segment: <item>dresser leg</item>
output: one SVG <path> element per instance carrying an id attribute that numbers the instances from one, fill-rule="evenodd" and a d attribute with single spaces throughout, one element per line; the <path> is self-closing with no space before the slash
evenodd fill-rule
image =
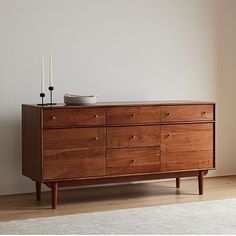
<path id="1" fill-rule="evenodd" d="M 200 195 L 204 194 L 203 193 L 203 171 L 199 171 L 198 180 L 199 194 Z"/>
<path id="2" fill-rule="evenodd" d="M 58 184 L 57 182 L 53 182 L 51 185 L 51 201 L 52 209 L 56 209 L 57 205 L 58 189 Z"/>
<path id="3" fill-rule="evenodd" d="M 176 178 L 176 188 L 180 188 L 180 178 Z"/>
<path id="4" fill-rule="evenodd" d="M 35 181 L 36 191 L 36 200 L 39 201 L 41 200 L 41 183 L 37 181 Z"/>

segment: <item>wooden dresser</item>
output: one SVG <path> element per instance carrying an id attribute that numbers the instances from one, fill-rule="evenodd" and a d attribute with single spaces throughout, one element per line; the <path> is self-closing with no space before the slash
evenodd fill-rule
<path id="1" fill-rule="evenodd" d="M 52 200 L 52 208 L 56 208 L 57 202 L 58 188 L 68 186 L 123 182 L 169 178 L 176 178 L 176 187 L 180 188 L 180 177 L 198 176 L 199 194 L 203 194 L 203 176 L 211 169 L 215 169 L 215 104 L 208 102 L 179 102 L 149 102 L 103 103 L 87 106 L 70 106 L 62 105 L 50 106 L 22 105 L 22 162 L 23 174 L 35 181 L 37 201 L 41 198 L 41 183 L 51 188 Z"/>

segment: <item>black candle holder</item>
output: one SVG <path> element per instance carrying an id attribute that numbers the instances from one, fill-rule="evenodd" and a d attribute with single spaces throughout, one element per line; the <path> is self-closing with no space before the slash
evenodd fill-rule
<path id="1" fill-rule="evenodd" d="M 36 104 L 39 105 L 44 106 L 45 105 L 44 101 L 45 93 L 40 93 L 41 101 L 42 101 L 41 104 Z"/>
<path id="2" fill-rule="evenodd" d="M 55 105 L 57 104 L 55 103 L 53 103 L 53 95 L 54 87 L 53 86 L 49 86 L 49 88 L 48 88 L 50 92 L 50 101 L 49 105 L 52 105 L 50 106 Z"/>

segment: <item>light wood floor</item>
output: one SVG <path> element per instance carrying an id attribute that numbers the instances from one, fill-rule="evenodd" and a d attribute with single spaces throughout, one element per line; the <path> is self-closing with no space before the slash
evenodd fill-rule
<path id="1" fill-rule="evenodd" d="M 181 187 L 179 190 L 175 188 L 175 181 L 170 181 L 160 182 L 160 181 L 113 186 L 97 187 L 77 189 L 61 190 L 59 192 L 59 197 L 58 208 L 55 210 L 51 210 L 50 205 L 50 193 L 46 192 L 42 194 L 42 202 L 35 202 L 35 196 L 33 193 L 16 195 L 0 196 L 0 221 L 14 220 L 39 217 L 54 216 L 79 213 L 110 210 L 152 206 L 175 203 L 191 202 L 231 198 L 236 198 L 236 176 L 229 176 L 227 177 L 205 178 L 204 187 L 204 195 L 198 196 L 197 179 L 193 179 L 181 180 Z"/>

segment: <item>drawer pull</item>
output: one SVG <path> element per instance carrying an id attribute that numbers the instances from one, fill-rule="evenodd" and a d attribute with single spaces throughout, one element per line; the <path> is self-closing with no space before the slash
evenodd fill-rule
<path id="1" fill-rule="evenodd" d="M 136 117 L 136 114 L 131 114 L 131 117 L 134 118 Z"/>
<path id="2" fill-rule="evenodd" d="M 131 163 L 136 163 L 136 162 L 135 158 L 134 160 L 131 160 Z"/>
<path id="3" fill-rule="evenodd" d="M 94 117 L 94 118 L 98 118 L 98 117 L 97 113 Z"/>
<path id="4" fill-rule="evenodd" d="M 99 140 L 99 137 L 97 136 L 96 135 L 95 140 Z"/>
<path id="5" fill-rule="evenodd" d="M 209 113 L 205 111 L 201 113 L 203 114 L 201 115 L 205 115 L 204 116 L 208 114 Z"/>
<path id="6" fill-rule="evenodd" d="M 168 135 L 167 133 L 167 137 L 171 137 L 173 135 L 169 133 Z"/>
<path id="7" fill-rule="evenodd" d="M 56 116 L 52 116 L 51 119 L 56 120 Z"/>
<path id="8" fill-rule="evenodd" d="M 132 139 L 136 139 L 137 137 L 138 136 L 134 135 L 133 134 Z"/>
<path id="9" fill-rule="evenodd" d="M 173 113 L 169 112 L 165 114 L 167 115 L 165 116 L 173 116 Z"/>

